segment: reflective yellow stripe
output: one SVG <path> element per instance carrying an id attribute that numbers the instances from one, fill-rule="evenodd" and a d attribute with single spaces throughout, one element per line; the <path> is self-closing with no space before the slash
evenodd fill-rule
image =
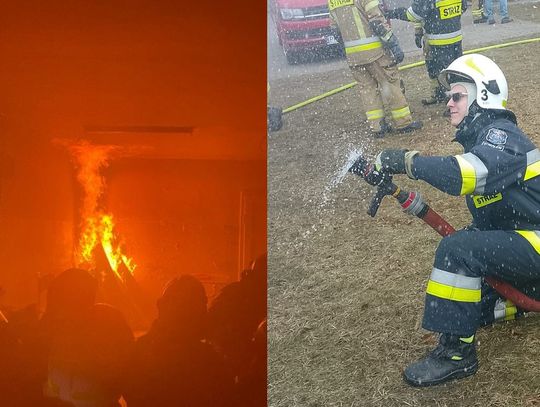
<path id="1" fill-rule="evenodd" d="M 460 195 L 470 194 L 475 191 L 476 181 L 476 173 L 474 167 L 466 160 L 458 155 L 454 157 L 457 159 L 461 172 L 462 181 L 462 185 Z"/>
<path id="2" fill-rule="evenodd" d="M 494 320 L 511 320 L 515 319 L 517 312 L 517 308 L 510 300 L 506 300 L 498 299 L 495 305 L 494 312 Z"/>
<path id="3" fill-rule="evenodd" d="M 412 9 L 412 7 L 409 7 L 406 12 L 406 16 L 409 22 L 419 22 L 423 21 L 423 18 L 415 13 Z"/>
<path id="4" fill-rule="evenodd" d="M 380 119 L 384 117 L 384 110 L 380 109 L 376 109 L 378 110 L 367 111 L 366 114 L 366 116 L 368 120 L 376 120 Z"/>
<path id="5" fill-rule="evenodd" d="M 358 9 L 355 7 L 351 10 L 353 10 L 353 15 L 357 29 L 359 36 L 360 39 L 366 38 L 367 36 L 365 32 L 364 27 L 361 20 Z"/>
<path id="6" fill-rule="evenodd" d="M 462 40 L 462 36 L 461 34 L 457 36 L 452 38 L 446 39 L 428 39 L 428 43 L 431 45 L 439 46 L 444 45 L 449 45 L 458 42 Z"/>
<path id="7" fill-rule="evenodd" d="M 373 0 L 365 5 L 365 10 L 366 12 L 374 8 L 379 6 L 379 1 L 377 0 Z"/>
<path id="8" fill-rule="evenodd" d="M 469 337 L 464 337 L 460 338 L 461 341 L 465 343 L 469 343 L 468 344 L 472 343 L 474 339 L 474 335 L 473 335 Z"/>
<path id="9" fill-rule="evenodd" d="M 506 304 L 505 311 L 505 320 L 514 320 L 517 313 L 517 308 L 510 300 L 506 300 L 505 306 Z"/>
<path id="10" fill-rule="evenodd" d="M 534 163 L 528 166 L 527 166 L 524 178 L 524 181 L 528 180 L 537 176 L 540 175 L 540 161 L 538 161 Z"/>
<path id="11" fill-rule="evenodd" d="M 354 0 L 329 0 L 328 3 L 329 10 L 334 10 L 334 9 L 349 5 L 353 5 L 354 4 Z"/>
<path id="12" fill-rule="evenodd" d="M 426 291 L 426 293 L 437 297 L 449 300 L 461 302 L 479 302 L 481 299 L 481 289 L 472 289 L 460 288 L 439 283 L 432 280 L 429 280 Z"/>
<path id="13" fill-rule="evenodd" d="M 530 231 L 520 230 L 514 231 L 519 234 L 523 237 L 531 244 L 538 254 L 540 254 L 540 238 L 535 231 Z"/>
<path id="14" fill-rule="evenodd" d="M 401 118 L 412 115 L 408 106 L 405 107 L 400 109 L 392 110 L 391 113 L 393 119 L 397 119 Z"/>
<path id="15" fill-rule="evenodd" d="M 364 44 L 352 47 L 350 47 L 346 48 L 346 54 L 350 54 L 365 51 L 383 47 L 381 42 L 374 42 L 372 43 Z"/>
<path id="16" fill-rule="evenodd" d="M 380 38 L 385 42 L 389 41 L 389 40 L 393 34 L 394 33 L 390 30 L 384 35 L 385 36 Z"/>
<path id="17" fill-rule="evenodd" d="M 459 0 L 443 0 L 435 3 L 436 7 L 438 8 L 451 5 L 457 4 L 461 4 L 461 1 Z"/>

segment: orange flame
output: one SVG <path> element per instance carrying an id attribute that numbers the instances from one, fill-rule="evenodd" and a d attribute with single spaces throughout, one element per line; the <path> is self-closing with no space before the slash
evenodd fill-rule
<path id="1" fill-rule="evenodd" d="M 119 147 L 113 146 L 96 146 L 85 141 L 70 146 L 70 150 L 76 160 L 78 169 L 77 178 L 83 189 L 84 195 L 81 210 L 81 232 L 77 254 L 77 262 L 95 264 L 94 252 L 96 245 L 101 244 L 110 266 L 117 277 L 122 279 L 119 269 L 122 263 L 132 274 L 136 266 L 132 259 L 124 253 L 114 231 L 115 225 L 112 214 L 107 213 L 100 209 L 100 201 L 106 186 L 105 180 L 100 171 L 108 166 L 108 160 Z"/>

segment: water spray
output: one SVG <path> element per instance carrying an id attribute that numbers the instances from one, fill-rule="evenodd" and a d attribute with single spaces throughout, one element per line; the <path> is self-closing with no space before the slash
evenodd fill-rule
<path id="1" fill-rule="evenodd" d="M 322 194 L 322 206 L 326 205 L 330 200 L 331 191 L 341 184 L 346 175 L 348 174 L 351 167 L 358 159 L 362 155 L 362 151 L 357 148 L 352 148 L 349 152 L 347 158 L 345 162 L 335 173 L 330 180 L 330 182 L 326 185 Z"/>

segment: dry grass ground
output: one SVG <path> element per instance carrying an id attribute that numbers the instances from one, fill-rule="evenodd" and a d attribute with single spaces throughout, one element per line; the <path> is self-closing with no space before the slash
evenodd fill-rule
<path id="1" fill-rule="evenodd" d="M 451 143 L 454 131 L 443 117 L 441 106 L 423 108 L 419 101 L 429 90 L 424 66 L 402 72 L 413 114 L 426 123 L 423 130 L 411 134 L 373 140 L 365 133 L 360 116 L 361 108 L 354 88 L 287 114 L 283 129 L 268 137 L 268 169 L 269 203 L 268 222 L 269 254 L 269 405 L 273 407 L 318 406 L 540 406 L 540 318 L 535 315 L 509 323 L 503 323 L 479 330 L 477 337 L 481 368 L 473 377 L 435 388 L 415 389 L 404 384 L 401 377 L 403 367 L 435 346 L 433 337 L 420 328 L 425 288 L 439 236 L 419 220 L 403 214 L 395 201 L 385 199 L 376 218 L 367 216 L 366 209 L 373 191 L 358 178 L 348 173 L 339 184 L 334 180 L 351 150 L 359 147 L 370 157 L 384 148 L 410 148 L 429 154 L 455 154 L 461 152 L 459 144 Z M 499 63 L 507 75 L 510 87 L 509 108 L 517 114 L 521 128 L 540 146 L 540 43 L 485 52 Z M 342 71 L 271 82 L 271 103 L 286 107 L 354 80 L 345 66 Z M 447 196 L 424 183 L 396 176 L 396 184 L 421 192 L 429 204 L 457 228 L 467 225 L 471 219 L 461 198 Z M 527 4 L 523 15 L 529 17 L 538 4 Z M 521 19 L 516 6 L 511 14 Z"/>

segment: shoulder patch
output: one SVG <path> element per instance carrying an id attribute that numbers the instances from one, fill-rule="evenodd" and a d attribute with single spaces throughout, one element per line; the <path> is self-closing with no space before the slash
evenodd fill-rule
<path id="1" fill-rule="evenodd" d="M 506 144 L 507 138 L 507 133 L 503 130 L 495 128 L 491 128 L 488 132 L 485 139 L 488 142 L 494 145 L 502 145 Z"/>

